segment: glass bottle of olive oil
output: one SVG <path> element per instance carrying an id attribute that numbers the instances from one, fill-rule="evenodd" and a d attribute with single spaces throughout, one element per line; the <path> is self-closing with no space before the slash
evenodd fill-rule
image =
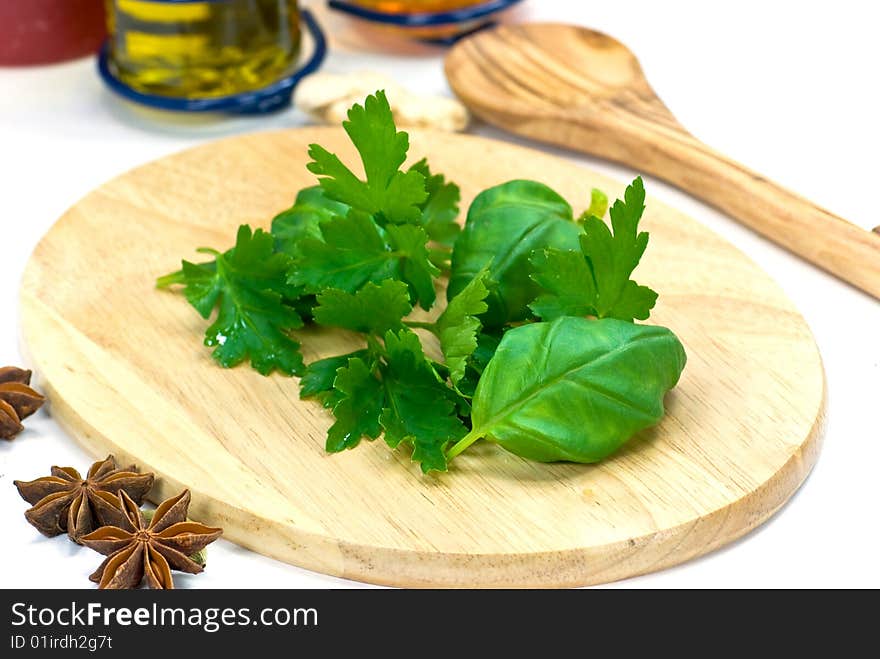
<path id="1" fill-rule="evenodd" d="M 138 91 L 182 98 L 200 98 L 230 95 L 262 88 L 278 80 L 294 67 L 299 55 L 300 33 L 297 0 L 214 0 L 192 1 L 146 0 L 106 0 L 112 62 L 119 78 L 126 84 Z"/>

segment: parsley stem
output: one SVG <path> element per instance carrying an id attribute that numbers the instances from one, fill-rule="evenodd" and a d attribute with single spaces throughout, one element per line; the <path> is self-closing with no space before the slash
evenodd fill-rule
<path id="1" fill-rule="evenodd" d="M 164 276 L 157 279 L 156 284 L 156 288 L 164 288 L 176 284 L 182 284 L 186 282 L 186 278 L 183 271 L 178 271 Z"/>
<path id="2" fill-rule="evenodd" d="M 447 461 L 452 459 L 464 451 L 477 441 L 482 438 L 484 434 L 481 429 L 473 430 L 451 447 L 447 453 Z"/>
<path id="3" fill-rule="evenodd" d="M 408 327 L 428 330 L 435 333 L 436 328 L 436 324 L 427 322 L 415 321 L 404 321 L 404 324 Z"/>
<path id="4" fill-rule="evenodd" d="M 368 334 L 366 338 L 368 349 L 374 357 L 378 358 L 387 356 L 387 354 L 377 339 L 373 336 Z"/>

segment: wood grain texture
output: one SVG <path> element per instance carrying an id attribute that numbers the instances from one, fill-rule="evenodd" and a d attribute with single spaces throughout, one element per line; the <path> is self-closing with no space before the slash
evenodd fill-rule
<path id="1" fill-rule="evenodd" d="M 447 56 L 446 71 L 450 84 L 464 103 L 482 119 L 518 134 L 617 161 L 664 180 L 713 205 L 792 252 L 880 299 L 880 236 L 852 224 L 772 182 L 709 147 L 689 134 L 660 100 L 647 81 L 637 59 L 623 44 L 604 34 L 576 26 L 560 24 L 505 25 L 479 33 L 460 42 Z"/>
<path id="2" fill-rule="evenodd" d="M 332 419 L 317 403 L 299 401 L 297 381 L 277 375 L 265 379 L 247 367 L 221 370 L 200 343 L 206 325 L 180 295 L 154 289 L 154 278 L 173 269 L 198 246 L 231 246 L 238 223 L 267 227 L 271 216 L 290 205 L 298 189 L 314 181 L 305 169 L 307 144 L 317 141 L 354 163 L 355 154 L 340 129 L 324 128 L 251 135 L 206 145 L 139 168 L 95 190 L 65 214 L 36 248 L 25 274 L 21 297 L 25 346 L 60 423 L 98 457 L 110 453 L 158 474 L 156 500 L 191 487 L 193 518 L 225 528 L 225 537 L 260 552 L 317 571 L 370 582 L 406 586 L 570 586 L 609 581 L 673 565 L 726 544 L 768 519 L 800 485 L 818 457 L 824 406 L 824 378 L 819 353 L 803 319 L 770 278 L 731 245 L 693 221 L 650 198 L 644 224 L 652 239 L 637 278 L 661 293 L 653 320 L 674 329 L 688 350 L 689 363 L 678 388 L 666 398 L 668 414 L 661 424 L 632 440 L 620 453 L 598 466 L 530 463 L 486 443 L 458 457 L 450 473 L 424 478 L 404 451 L 391 452 L 381 440 L 335 456 L 324 453 L 324 437 Z M 539 152 L 474 137 L 414 133 L 412 152 L 461 183 L 465 205 L 483 188 L 522 176 L 547 182 L 582 209 L 593 185 L 620 196 L 625 186 Z M 300 332 L 308 361 L 356 346 L 353 335 L 315 330 Z"/>

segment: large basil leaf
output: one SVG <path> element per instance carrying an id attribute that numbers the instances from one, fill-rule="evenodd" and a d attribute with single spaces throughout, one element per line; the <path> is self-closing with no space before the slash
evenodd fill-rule
<path id="1" fill-rule="evenodd" d="M 575 223 L 570 205 L 548 186 L 533 181 L 517 180 L 486 190 L 475 199 L 469 210 L 465 230 L 457 240 L 452 258 L 452 267 L 448 289 L 448 300 L 453 299 L 489 263 L 487 282 L 494 282 L 486 301 L 489 308 L 480 318 L 486 327 L 495 327 L 526 318 L 529 314 L 528 306 L 541 292 L 540 287 L 530 279 L 531 267 L 528 259 L 534 250 L 552 247 L 569 250 L 578 250 L 580 227 Z"/>
<path id="2" fill-rule="evenodd" d="M 663 395 L 676 385 L 686 362 L 685 351 L 676 336 L 666 328 L 634 324 L 613 319 L 592 320 L 576 317 L 563 317 L 551 322 L 525 325 L 507 332 L 480 380 L 473 401 L 471 439 L 483 437 L 520 456 L 542 462 L 565 460 L 586 463 L 596 462 L 610 455 L 637 432 L 657 423 L 664 414 Z"/>

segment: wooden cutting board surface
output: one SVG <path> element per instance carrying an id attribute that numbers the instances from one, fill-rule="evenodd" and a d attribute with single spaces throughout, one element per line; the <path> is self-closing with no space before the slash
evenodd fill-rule
<path id="1" fill-rule="evenodd" d="M 824 375 L 819 354 L 806 322 L 773 281 L 737 249 L 686 216 L 649 198 L 644 224 L 652 241 L 636 276 L 661 294 L 652 321 L 672 328 L 683 341 L 690 359 L 680 384 L 666 399 L 668 414 L 658 427 L 642 433 L 615 456 L 598 465 L 530 463 L 483 442 L 456 460 L 448 474 L 424 477 L 404 451 L 393 452 L 380 440 L 334 456 L 322 448 L 331 417 L 318 403 L 299 401 L 297 381 L 277 375 L 265 379 L 246 366 L 226 371 L 216 366 L 201 342 L 206 324 L 180 295 L 154 289 L 154 278 L 174 269 L 199 246 L 230 247 L 240 222 L 263 227 L 314 179 L 305 169 L 307 144 L 317 141 L 354 163 L 355 154 L 339 128 L 311 128 L 239 137 L 199 147 L 131 171 L 88 195 L 60 219 L 37 247 L 26 270 L 21 296 L 24 341 L 57 420 L 98 458 L 110 453 L 158 474 L 157 500 L 187 487 L 193 491 L 192 518 L 224 528 L 226 538 L 264 554 L 317 571 L 369 582 L 405 586 L 569 586 L 604 582 L 663 568 L 716 549 L 758 526 L 780 508 L 804 480 L 818 457 L 824 410 Z M 625 185 L 539 152 L 480 138 L 415 132 L 411 152 L 462 185 L 465 207 L 481 189 L 515 178 L 533 178 L 552 185 L 581 211 L 594 185 L 615 198 Z M 307 361 L 354 348 L 353 335 L 313 330 L 301 333 Z"/>

